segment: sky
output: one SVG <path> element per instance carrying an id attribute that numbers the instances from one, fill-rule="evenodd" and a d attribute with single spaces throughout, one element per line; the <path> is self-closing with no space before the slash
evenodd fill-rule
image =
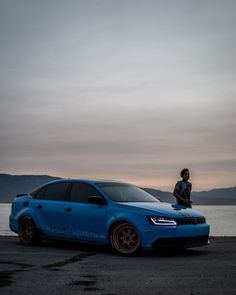
<path id="1" fill-rule="evenodd" d="M 23 0 L 0 0 L 0 173 L 19 174 L 45 174 L 69 178 L 113 179 L 127 181 L 138 185 L 171 191 L 178 179 L 180 170 L 186 167 L 190 169 L 193 190 L 197 191 L 236 185 L 236 47 L 236 1 L 198 0 L 161 1 L 157 0 L 51 0 L 47 1 Z"/>

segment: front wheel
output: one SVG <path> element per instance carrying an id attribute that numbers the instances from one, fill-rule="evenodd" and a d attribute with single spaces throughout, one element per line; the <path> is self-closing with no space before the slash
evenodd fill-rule
<path id="1" fill-rule="evenodd" d="M 25 245 L 38 245 L 40 242 L 41 241 L 39 233 L 31 217 L 26 216 L 20 221 L 19 228 L 19 232 L 18 234 L 20 242 Z"/>
<path id="2" fill-rule="evenodd" d="M 116 224 L 111 233 L 111 244 L 113 248 L 114 249 L 121 254 L 125 255 L 129 255 L 133 254 L 138 251 L 139 247 L 140 249 L 141 241 L 139 235 L 137 231 L 133 225 L 123 222 L 125 223 L 122 223 Z"/>

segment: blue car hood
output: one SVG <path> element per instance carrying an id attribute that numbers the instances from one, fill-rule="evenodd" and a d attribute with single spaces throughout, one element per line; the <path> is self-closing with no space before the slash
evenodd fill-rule
<path id="1" fill-rule="evenodd" d="M 204 215 L 199 212 L 191 209 L 183 207 L 179 205 L 172 204 L 161 202 L 162 203 L 156 202 L 119 202 L 119 204 L 123 206 L 130 207 L 130 209 L 135 209 L 149 211 L 148 214 L 159 214 L 162 216 L 175 218 L 186 217 L 199 217 Z"/>

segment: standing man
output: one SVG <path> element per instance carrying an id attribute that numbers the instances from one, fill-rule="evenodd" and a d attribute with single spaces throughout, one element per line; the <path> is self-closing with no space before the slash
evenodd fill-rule
<path id="1" fill-rule="evenodd" d="M 177 203 L 178 204 L 185 207 L 192 208 L 192 203 L 190 199 L 191 194 L 192 184 L 188 181 L 190 177 L 190 174 L 189 169 L 185 168 L 181 171 L 180 175 L 182 178 L 182 180 L 178 181 L 175 186 L 173 194 L 176 199 Z"/>

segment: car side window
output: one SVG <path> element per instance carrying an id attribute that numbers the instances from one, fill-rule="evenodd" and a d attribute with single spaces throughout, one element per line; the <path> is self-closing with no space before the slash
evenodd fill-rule
<path id="1" fill-rule="evenodd" d="M 89 203 L 88 198 L 88 197 L 93 196 L 101 196 L 100 194 L 95 188 L 88 184 L 76 182 L 72 184 L 71 194 L 70 197 L 70 201 L 72 202 Z"/>
<path id="2" fill-rule="evenodd" d="M 47 200 L 51 200 L 64 201 L 68 185 L 68 183 L 62 182 L 63 183 L 58 183 L 47 186 L 44 196 L 44 199 Z"/>
<path id="3" fill-rule="evenodd" d="M 46 193 L 46 188 L 44 188 L 36 192 L 31 194 L 32 197 L 33 195 L 33 198 L 38 199 L 44 199 L 45 191 Z"/>

